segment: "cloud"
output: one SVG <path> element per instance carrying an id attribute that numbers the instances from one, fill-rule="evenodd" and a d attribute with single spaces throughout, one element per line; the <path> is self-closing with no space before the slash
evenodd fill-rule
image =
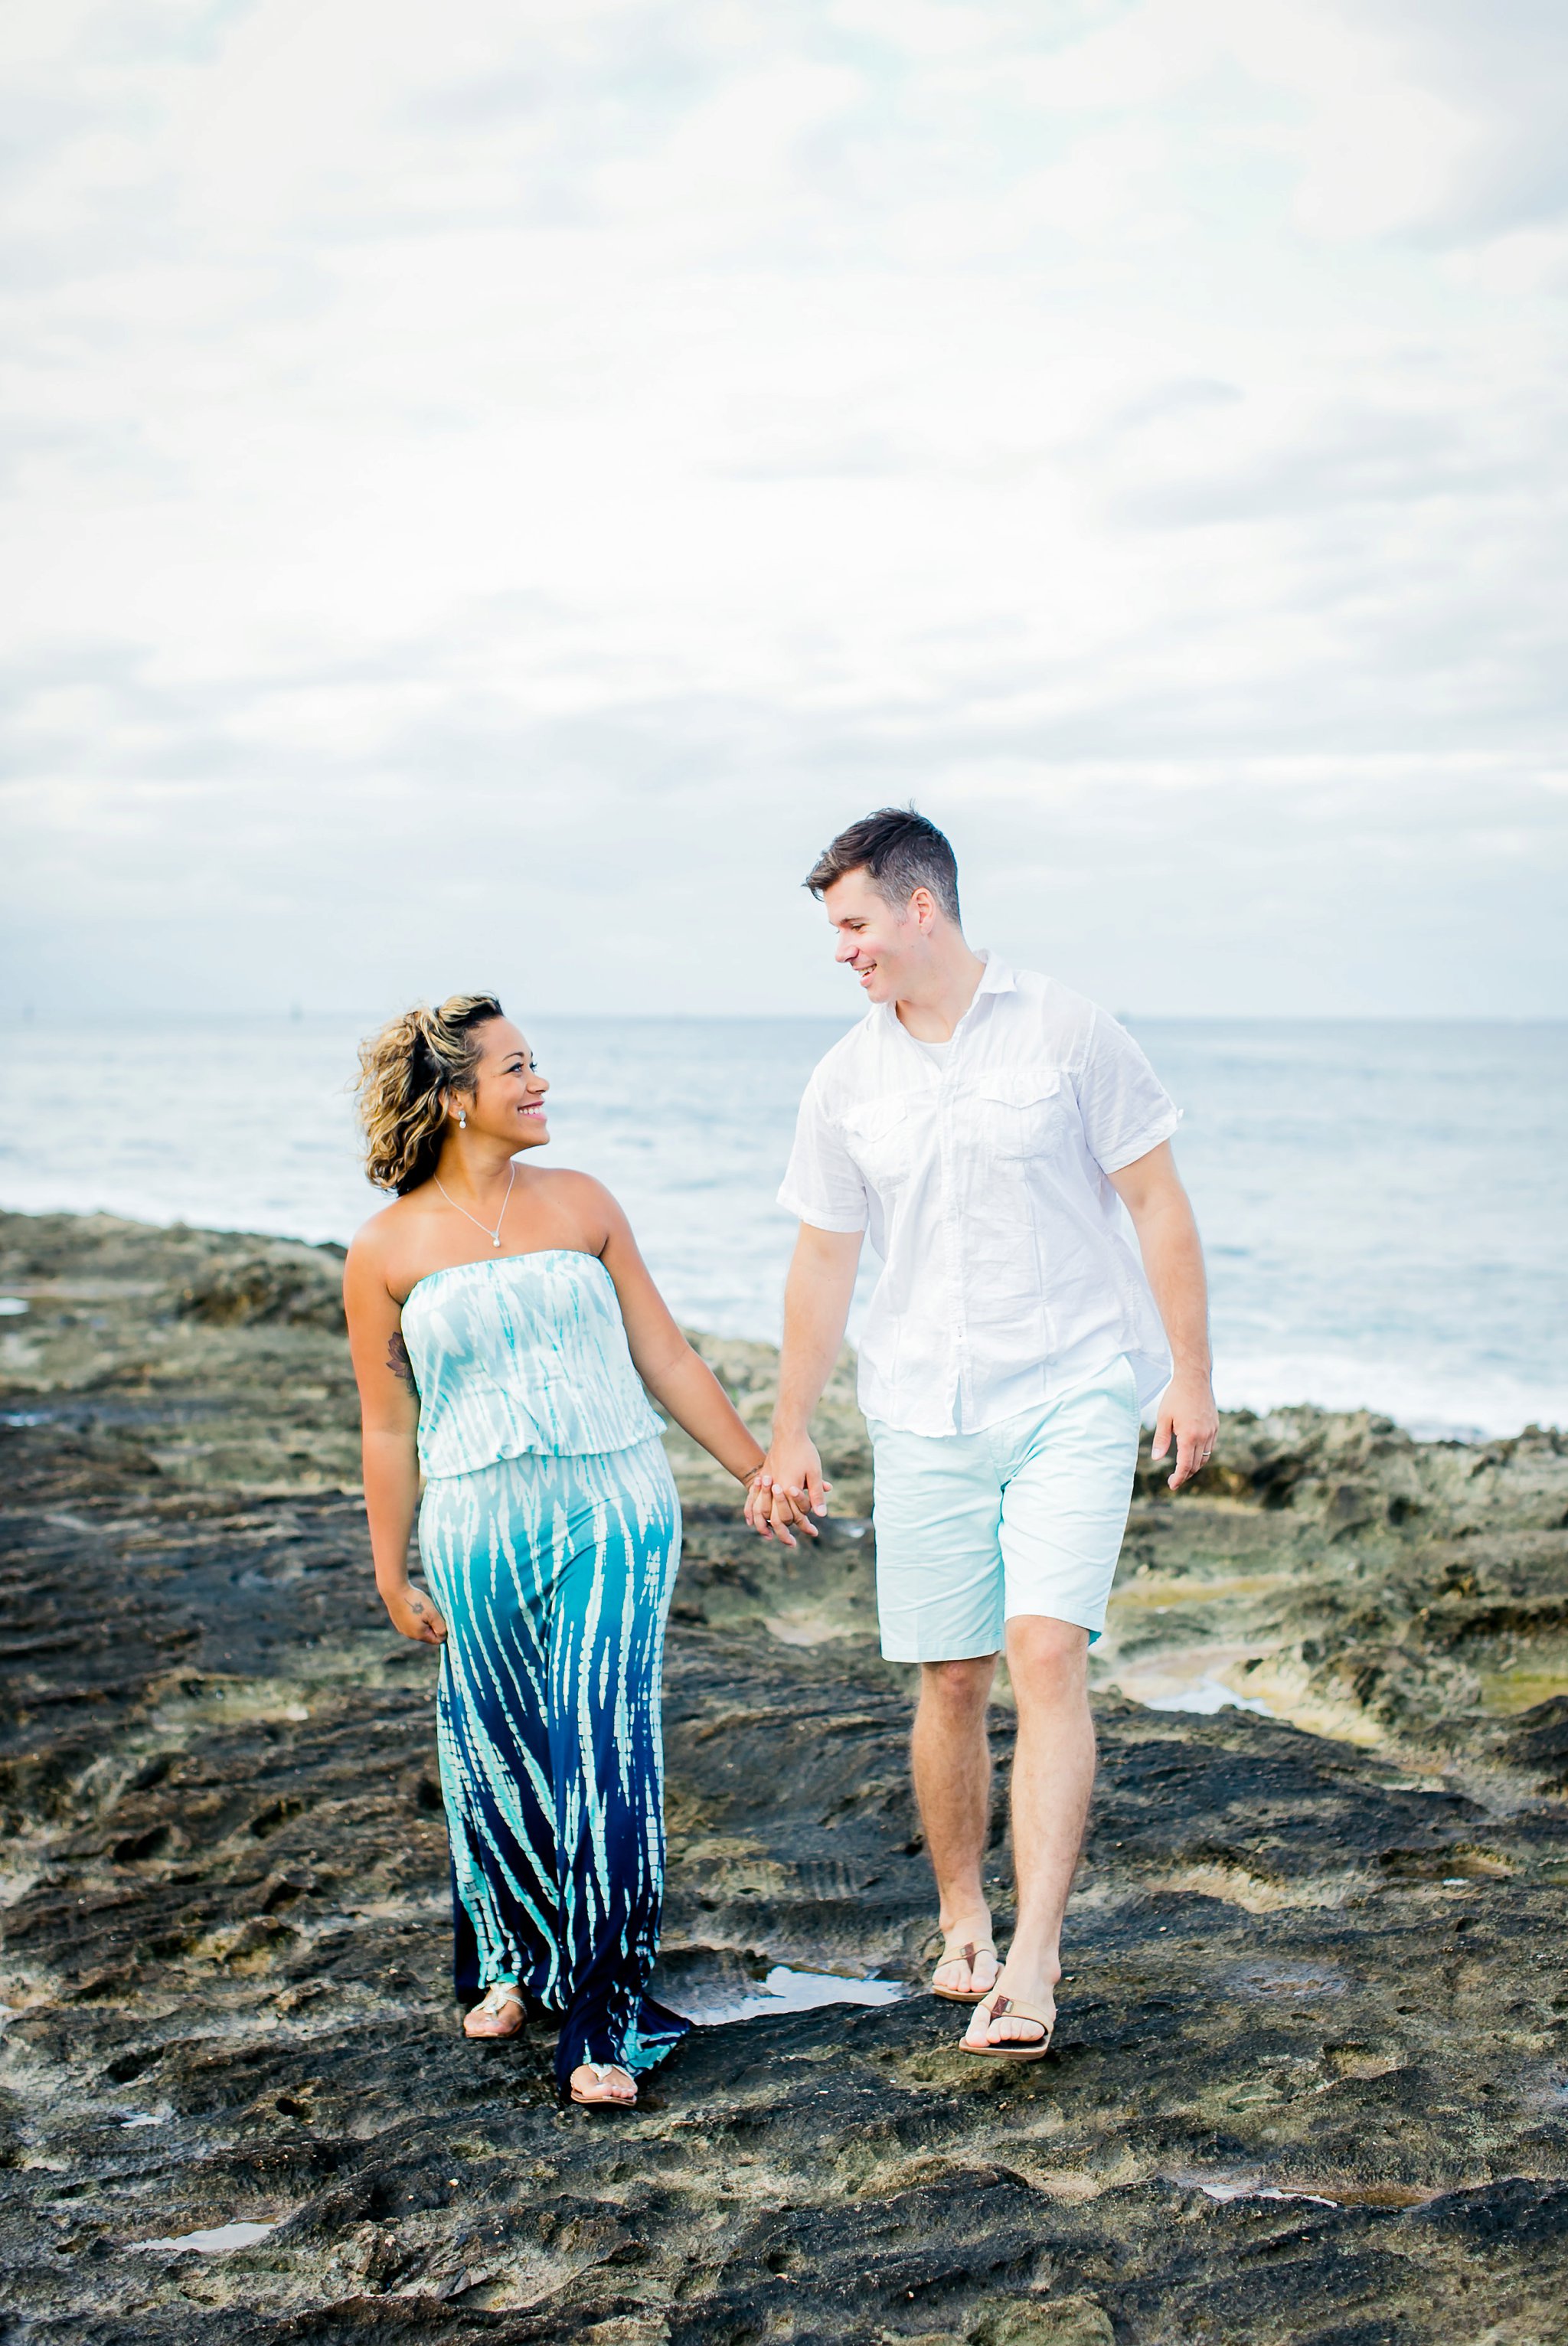
<path id="1" fill-rule="evenodd" d="M 3 535 L 10 618 L 0 720 L 16 996 L 36 963 L 90 1002 L 209 978 L 238 1003 L 296 991 L 355 1005 L 474 940 L 536 937 L 555 1000 L 778 1007 L 830 986 L 792 875 L 866 801 L 918 793 L 1002 864 L 969 898 L 1013 920 L 1010 872 L 1073 853 L 1114 897 L 1120 853 L 1140 878 L 1122 998 L 1223 1005 L 1234 962 L 1193 935 L 1184 900 L 1248 937 L 1247 995 L 1309 1007 L 1324 982 L 1291 940 L 1318 933 L 1328 875 L 1368 874 L 1386 945 L 1348 957 L 1368 1009 L 1436 996 L 1540 1011 L 1566 998 L 1529 858 L 1467 848 L 1471 791 L 1554 871 L 1563 756 L 1563 32 L 1555 11 L 1291 0 L 1089 0 L 1047 13 L 1006 0 L 821 0 L 782 15 L 718 0 L 345 5 L 183 0 L 129 9 L 64 0 L 0 24 L 15 141 L 0 279 Z"/>

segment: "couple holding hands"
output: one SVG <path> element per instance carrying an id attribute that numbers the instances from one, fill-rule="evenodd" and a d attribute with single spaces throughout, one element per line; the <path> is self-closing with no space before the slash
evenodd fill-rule
<path id="1" fill-rule="evenodd" d="M 510 2035 L 531 2012 L 558 2020 L 556 2077 L 573 2101 L 624 2106 L 687 2025 L 650 1997 L 663 1887 L 661 1644 L 681 1545 L 678 1504 L 649 1396 L 738 1478 L 753 1530 L 789 1543 L 814 1533 L 828 1501 L 809 1420 L 840 1352 L 865 1237 L 883 1263 L 860 1349 L 859 1397 L 873 1438 L 877 1594 L 883 1654 L 921 1667 L 911 1765 L 944 1942 L 932 1992 L 974 2007 L 962 2048 L 989 2059 L 1042 2059 L 1054 2026 L 1061 1925 L 1083 1835 L 1095 1761 L 1085 1658 L 1102 1627 L 1130 1501 L 1142 1409 L 1161 1395 L 1155 1446 L 1177 1489 L 1208 1459 L 1215 1439 L 1202 1249 L 1168 1145 L 1179 1117 L 1136 1045 L 1110 1015 L 1048 978 L 1012 969 L 965 942 L 950 842 L 914 811 L 886 809 L 842 831 L 807 877 L 870 1007 L 809 1079 L 779 1200 L 801 1225 L 788 1280 L 777 1410 L 766 1454 L 673 1321 L 614 1197 L 586 1173 L 540 1169 L 547 1086 L 522 1034 L 492 996 L 464 995 L 394 1020 L 362 1049 L 360 1098 L 370 1178 L 396 1195 L 350 1249 L 343 1290 L 363 1418 L 364 1486 L 378 1588 L 399 1631 L 442 1647 L 436 1734 L 452 1860 L 456 1984 L 471 2036 Z M 1018 1712 L 1011 1793 L 1017 1916 L 1004 1963 L 994 1946 L 981 1872 L 991 1804 L 986 1702 L 1003 1650 Z M 416 1513 L 425 1590 L 407 1573 Z"/>

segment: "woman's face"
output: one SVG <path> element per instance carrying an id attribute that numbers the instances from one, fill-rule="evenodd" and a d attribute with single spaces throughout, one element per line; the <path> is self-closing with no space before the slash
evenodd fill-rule
<path id="1" fill-rule="evenodd" d="M 474 1034 L 482 1054 L 472 1096 L 460 1093 L 453 1096 L 467 1110 L 469 1128 L 503 1141 L 513 1150 L 545 1144 L 550 1139 L 543 1096 L 549 1087 L 545 1077 L 536 1071 L 529 1045 L 520 1030 L 506 1018 L 487 1020 Z"/>

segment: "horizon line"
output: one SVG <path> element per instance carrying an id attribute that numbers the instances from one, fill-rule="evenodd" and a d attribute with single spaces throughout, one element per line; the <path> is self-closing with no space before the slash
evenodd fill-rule
<path id="1" fill-rule="evenodd" d="M 1112 1013 L 1119 1023 L 1261 1026 L 1272 1025 L 1553 1026 L 1568 1025 L 1568 1012 L 1502 1011 L 1480 1014 L 1380 1010 L 1317 1012 L 1289 1011 L 1148 1011 L 1121 1005 Z M 208 1010 L 168 1006 L 137 1011 L 87 1007 L 62 1012 L 28 1004 L 9 1013 L 6 1023 L 19 1028 L 97 1020 L 123 1030 L 147 1025 L 246 1023 L 285 1026 L 321 1022 L 375 1025 L 394 1014 L 348 1007 L 308 1008 L 303 1005 Z M 733 1025 L 769 1023 L 858 1024 L 865 1012 L 820 1010 L 689 1011 L 554 1009 L 534 1006 L 529 1015 L 542 1020 L 651 1025 L 677 1024 Z"/>

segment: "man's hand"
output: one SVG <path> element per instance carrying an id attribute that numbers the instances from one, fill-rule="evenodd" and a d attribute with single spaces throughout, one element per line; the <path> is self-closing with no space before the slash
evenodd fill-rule
<path id="1" fill-rule="evenodd" d="M 813 1538 L 819 1535 L 811 1515 L 826 1515 L 830 1485 L 823 1481 L 820 1455 L 808 1435 L 783 1441 L 775 1440 L 748 1489 L 745 1512 L 748 1524 L 763 1537 L 778 1537 L 782 1544 L 794 1546 L 797 1528 Z"/>
<path id="2" fill-rule="evenodd" d="M 1188 1482 L 1211 1457 L 1217 1432 L 1217 1415 L 1208 1378 L 1198 1372 L 1175 1375 L 1161 1400 L 1151 1456 L 1156 1461 L 1165 1458 L 1175 1442 L 1176 1454 L 1174 1470 L 1167 1480 L 1173 1493 Z"/>

